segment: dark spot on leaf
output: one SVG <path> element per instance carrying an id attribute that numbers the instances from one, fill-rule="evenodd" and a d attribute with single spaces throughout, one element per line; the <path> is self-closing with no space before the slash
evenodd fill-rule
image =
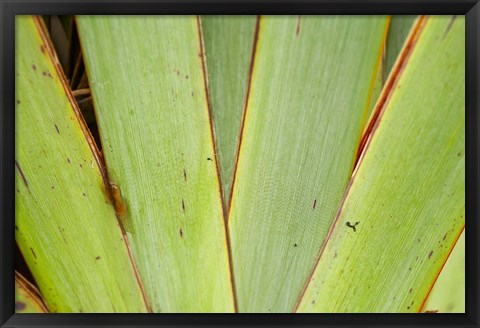
<path id="1" fill-rule="evenodd" d="M 299 246 L 295 243 L 294 246 L 295 247 Z"/>
<path id="2" fill-rule="evenodd" d="M 317 200 L 315 198 L 313 204 L 312 208 L 315 209 L 316 207 Z"/>
<path id="3" fill-rule="evenodd" d="M 94 259 L 98 260 L 102 257 L 98 256 Z"/>
<path id="4" fill-rule="evenodd" d="M 407 309 L 410 309 L 410 306 L 407 306 Z"/>
<path id="5" fill-rule="evenodd" d="M 212 158 L 208 157 L 207 160 L 209 161 L 213 161 Z"/>
<path id="6" fill-rule="evenodd" d="M 183 238 L 183 232 L 181 228 L 179 230 L 180 237 Z"/>
<path id="7" fill-rule="evenodd" d="M 86 196 L 86 193 L 82 193 L 83 196 Z"/>
<path id="8" fill-rule="evenodd" d="M 58 127 L 56 124 L 54 124 L 56 129 L 57 133 L 60 134 Z"/>
<path id="9" fill-rule="evenodd" d="M 187 179 L 187 174 L 185 168 L 183 171 L 184 180 L 186 183 Z"/>
<path id="10" fill-rule="evenodd" d="M 67 162 L 70 164 L 71 163 L 69 158 L 67 158 Z"/>
<path id="11" fill-rule="evenodd" d="M 16 159 L 15 162 L 15 163 L 18 170 L 24 183 L 27 188 L 27 189 L 30 193 L 28 182 L 18 162 L 17 161 Z"/>
<path id="12" fill-rule="evenodd" d="M 190 77 L 187 75 L 184 77 L 187 79 Z"/>
<path id="13" fill-rule="evenodd" d="M 409 291 L 410 294 L 412 292 L 412 288 L 410 288 Z"/>
<path id="14" fill-rule="evenodd" d="M 18 311 L 24 310 L 26 308 L 26 304 L 22 302 L 18 301 L 16 301 L 15 304 L 15 310 Z"/>
<path id="15" fill-rule="evenodd" d="M 461 152 L 458 152 L 457 155 L 459 158 L 461 156 Z"/>
<path id="16" fill-rule="evenodd" d="M 30 247 L 30 249 L 35 259 L 37 259 L 36 255 L 32 247 Z"/>
<path id="17" fill-rule="evenodd" d="M 443 238 L 442 241 L 444 241 L 446 239 L 447 235 L 447 233 L 446 233 Z"/>
<path id="18" fill-rule="evenodd" d="M 35 71 L 37 69 L 36 65 L 32 64 L 32 67 Z"/>
<path id="19" fill-rule="evenodd" d="M 297 25 L 296 31 L 296 35 L 297 37 L 300 31 L 301 15 L 298 16 Z"/>
<path id="20" fill-rule="evenodd" d="M 430 251 L 429 255 L 428 253 L 428 258 L 430 259 L 433 253 L 433 251 Z"/>
<path id="21" fill-rule="evenodd" d="M 361 222 L 356 221 L 358 222 L 354 222 L 356 223 L 352 225 L 349 221 L 348 223 L 347 221 L 346 226 L 352 228 L 355 233 L 356 231 L 356 226 Z"/>
<path id="22" fill-rule="evenodd" d="M 83 168 L 82 164 L 79 164 L 80 168 Z"/>
<path id="23" fill-rule="evenodd" d="M 191 93 L 192 97 L 194 97 L 194 92 Z"/>
<path id="24" fill-rule="evenodd" d="M 19 226 L 15 225 L 15 230 L 18 231 L 18 227 Z"/>
<path id="25" fill-rule="evenodd" d="M 53 186 L 52 184 L 51 189 L 55 189 L 54 184 Z"/>
<path id="26" fill-rule="evenodd" d="M 182 200 L 182 210 L 184 214 L 185 212 L 185 206 L 183 198 Z"/>
<path id="27" fill-rule="evenodd" d="M 312 300 L 311 304 L 315 304 L 315 300 Z"/>
<path id="28" fill-rule="evenodd" d="M 17 100 L 16 103 L 19 104 L 22 102 L 19 100 Z"/>

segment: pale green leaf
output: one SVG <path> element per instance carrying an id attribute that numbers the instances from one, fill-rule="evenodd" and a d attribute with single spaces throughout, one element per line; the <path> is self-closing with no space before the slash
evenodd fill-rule
<path id="1" fill-rule="evenodd" d="M 255 33 L 256 16 L 201 16 L 206 65 L 208 75 L 208 85 L 212 115 L 214 125 L 216 141 L 223 191 L 224 203 L 227 204 L 230 191 L 237 144 L 245 101 Z"/>
<path id="2" fill-rule="evenodd" d="M 104 190 L 104 182 L 93 150 L 89 145 L 86 133 L 77 117 L 70 93 L 65 87 L 65 82 L 60 74 L 58 61 L 51 57 L 51 48 L 38 17 L 22 16 L 16 18 L 16 109 L 16 167 L 15 171 L 16 187 L 15 208 L 16 212 L 15 235 L 19 247 L 51 312 L 143 312 L 147 310 L 128 250 L 114 211 Z"/>
<path id="3" fill-rule="evenodd" d="M 340 202 L 351 174 L 375 75 L 375 69 L 386 32 L 387 17 L 285 16 L 265 16 L 260 18 L 258 40 L 247 108 L 229 219 L 233 264 L 239 310 L 243 312 L 290 312 L 313 266 L 320 247 Z"/>
<path id="4" fill-rule="evenodd" d="M 162 16 L 139 17 L 125 16 L 108 17 L 98 16 L 79 16 L 78 21 L 80 37 L 94 102 L 109 178 L 119 186 L 126 206 L 126 211 L 123 216 L 142 280 L 154 312 L 232 312 L 234 308 L 223 212 L 206 95 L 199 22 L 195 16 L 170 17 Z"/>
<path id="5" fill-rule="evenodd" d="M 298 308 L 298 312 L 418 312 L 449 252 L 464 226 L 465 170 L 464 136 L 465 130 L 465 26 L 464 17 L 429 17 L 415 25 L 418 32 L 409 39 L 410 51 L 405 57 L 406 63 L 398 63 L 393 86 L 385 95 L 386 102 L 371 134 L 362 159 L 353 176 L 350 185 L 309 284 Z"/>
<path id="6" fill-rule="evenodd" d="M 452 251 L 435 284 L 422 310 L 422 312 L 456 313 L 465 313 L 465 233 L 464 230 Z"/>

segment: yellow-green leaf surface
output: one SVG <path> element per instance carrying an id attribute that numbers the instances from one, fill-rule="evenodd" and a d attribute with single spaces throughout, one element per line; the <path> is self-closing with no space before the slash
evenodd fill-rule
<path id="1" fill-rule="evenodd" d="M 461 235 L 441 272 L 422 310 L 422 312 L 455 313 L 465 313 L 465 231 L 463 231 Z"/>
<path id="2" fill-rule="evenodd" d="M 433 17 L 419 20 L 415 27 L 417 32 L 409 39 L 405 60 L 395 68 L 393 87 L 381 96 L 386 99 L 380 116 L 373 130 L 359 165 L 356 169 L 343 202 L 310 281 L 299 305 L 298 312 L 418 312 L 436 277 L 464 226 L 465 155 L 464 151 L 465 75 L 465 25 L 463 16 Z"/>
<path id="3" fill-rule="evenodd" d="M 236 151 L 246 93 L 255 35 L 256 16 L 201 16 L 206 65 L 208 74 L 208 86 L 213 120 L 215 131 L 217 150 L 223 190 L 224 203 L 227 204 L 229 196 Z"/>
<path id="4" fill-rule="evenodd" d="M 229 217 L 234 275 L 240 312 L 290 312 L 313 266 L 321 244 L 333 219 L 352 172 L 355 156 L 375 77 L 375 71 L 386 33 L 387 17 L 283 16 L 265 16 L 260 18 L 258 39 L 248 102 Z"/>
<path id="5" fill-rule="evenodd" d="M 234 307 L 221 196 L 206 96 L 199 22 L 196 16 L 169 17 L 97 16 L 79 16 L 78 20 L 81 43 L 93 97 L 109 178 L 119 186 L 126 206 L 124 217 L 129 237 L 142 279 L 154 311 L 169 312 L 232 312 Z"/>
<path id="6" fill-rule="evenodd" d="M 15 313 L 45 313 L 49 311 L 45 306 L 37 289 L 30 283 L 21 275 L 17 272 L 15 272 Z"/>
<path id="7" fill-rule="evenodd" d="M 27 263 L 51 312 L 146 312 L 146 307 L 127 247 L 112 206 L 104 192 L 104 182 L 96 159 L 72 104 L 70 92 L 65 87 L 65 82 L 58 71 L 59 63 L 52 55 L 50 45 L 44 33 L 40 18 L 22 16 L 16 18 L 16 155 L 15 160 L 16 200 L 16 240 Z"/>

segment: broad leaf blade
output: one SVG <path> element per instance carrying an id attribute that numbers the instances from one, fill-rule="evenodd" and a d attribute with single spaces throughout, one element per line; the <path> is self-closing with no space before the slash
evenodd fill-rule
<path id="1" fill-rule="evenodd" d="M 419 32 L 408 41 L 411 47 L 403 65 L 398 64 L 392 89 L 384 94 L 386 101 L 381 115 L 373 131 L 363 157 L 353 177 L 346 196 L 309 284 L 299 306 L 299 312 L 418 312 L 434 280 L 464 225 L 464 132 L 465 90 L 464 86 L 465 42 L 463 17 L 432 17 L 420 21 L 416 27 Z M 351 226 L 356 224 L 355 231 Z"/>
<path id="2" fill-rule="evenodd" d="M 16 174 L 16 240 L 27 263 L 51 312 L 146 312 L 146 307 L 125 242 L 113 209 L 104 191 L 104 183 L 99 167 L 71 101 L 71 97 L 58 70 L 59 63 L 52 60 L 50 46 L 43 31 L 39 18 L 21 16 L 16 19 Z"/>
<path id="3" fill-rule="evenodd" d="M 254 43 L 256 16 L 201 16 L 202 27 L 205 50 L 205 57 L 208 76 L 208 86 L 219 161 L 223 193 L 224 203 L 227 204 L 229 197 L 238 138 L 249 78 L 249 71 Z"/>
<path id="4" fill-rule="evenodd" d="M 119 186 L 126 205 L 125 222 L 139 270 L 154 311 L 171 312 L 230 312 L 234 310 L 226 237 L 205 86 L 199 25 L 196 17 L 125 17 L 79 16 L 78 21 L 81 42 L 93 96 L 103 148 L 110 179 Z"/>
<path id="5" fill-rule="evenodd" d="M 350 176 L 375 75 L 375 69 L 386 32 L 387 17 L 274 17 L 261 17 L 250 94 L 248 101 L 229 218 L 233 260 L 239 310 L 243 312 L 290 312 L 314 264 L 318 252 L 344 192 Z"/>

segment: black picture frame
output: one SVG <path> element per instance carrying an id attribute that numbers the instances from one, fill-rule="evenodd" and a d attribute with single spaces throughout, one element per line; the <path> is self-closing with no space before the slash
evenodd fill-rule
<path id="1" fill-rule="evenodd" d="M 477 0 L 332 0 L 280 0 L 276 1 L 266 0 L 223 1 L 217 0 L 110 1 L 46 1 L 1 0 L 1 65 L 2 85 L 0 97 L 2 102 L 0 139 L 2 150 L 0 159 L 2 196 L 0 200 L 1 249 L 0 290 L 0 327 L 60 327 L 74 326 L 78 327 L 137 326 L 254 326 L 333 326 L 337 327 L 358 326 L 396 326 L 479 327 L 479 301 L 478 269 L 479 259 L 478 235 L 479 135 L 480 122 L 478 113 L 480 105 L 479 87 L 480 35 L 480 5 Z M 14 249 L 15 245 L 14 228 L 15 204 L 14 159 L 15 143 L 14 138 L 15 116 L 14 112 L 15 82 L 14 73 L 15 43 L 14 16 L 23 14 L 50 15 L 93 14 L 311 14 L 456 14 L 466 16 L 466 225 L 466 314 L 460 314 L 246 314 L 32 314 L 14 314 Z"/>

